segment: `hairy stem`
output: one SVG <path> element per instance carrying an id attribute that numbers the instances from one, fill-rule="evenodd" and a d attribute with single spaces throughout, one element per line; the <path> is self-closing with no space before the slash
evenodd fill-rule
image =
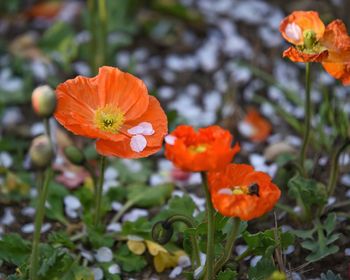
<path id="1" fill-rule="evenodd" d="M 97 187 L 95 197 L 96 195 L 95 205 L 95 209 L 94 224 L 96 227 L 100 224 L 101 214 L 101 208 L 103 192 L 104 176 L 105 166 L 106 162 L 106 158 L 103 156 L 101 156 L 100 161 L 100 169 Z"/>

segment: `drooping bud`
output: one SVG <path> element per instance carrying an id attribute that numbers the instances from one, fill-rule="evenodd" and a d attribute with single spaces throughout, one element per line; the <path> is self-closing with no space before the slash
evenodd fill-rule
<path id="1" fill-rule="evenodd" d="M 86 160 L 85 156 L 82 151 L 75 146 L 71 145 L 72 146 L 69 146 L 64 149 L 64 153 L 68 160 L 72 163 L 76 165 L 83 166 Z"/>
<path id="2" fill-rule="evenodd" d="M 174 231 L 172 225 L 166 221 L 160 221 L 156 223 L 155 223 L 152 229 L 152 236 L 153 240 L 162 245 L 163 245 L 169 242 L 172 236 Z"/>
<path id="3" fill-rule="evenodd" d="M 57 102 L 56 95 L 54 91 L 51 87 L 47 85 L 37 87 L 33 92 L 32 95 L 32 106 L 36 114 L 41 117 L 50 117 L 55 111 L 56 106 Z"/>
<path id="4" fill-rule="evenodd" d="M 312 49 L 314 45 L 315 44 L 317 39 L 316 37 L 316 33 L 312 30 L 305 30 L 303 33 L 304 40 L 304 44 L 307 49 Z"/>
<path id="5" fill-rule="evenodd" d="M 47 167 L 50 165 L 54 155 L 53 150 L 48 137 L 45 135 L 41 135 L 33 139 L 32 143 L 29 150 L 29 155 L 32 163 L 35 168 L 42 169 Z"/>

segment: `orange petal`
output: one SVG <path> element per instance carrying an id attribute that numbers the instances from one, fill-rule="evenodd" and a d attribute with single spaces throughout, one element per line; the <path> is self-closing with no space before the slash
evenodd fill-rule
<path id="1" fill-rule="evenodd" d="M 94 110 L 98 105 L 98 98 L 96 88 L 96 84 L 92 83 L 89 78 L 79 76 L 74 79 L 67 80 L 65 83 L 61 83 L 56 89 L 57 101 L 57 107 L 54 115 L 58 122 L 62 124 L 67 129 L 75 134 L 85 136 L 85 137 L 96 138 L 100 136 L 99 132 L 93 123 Z"/>
<path id="2" fill-rule="evenodd" d="M 329 55 L 325 61 L 326 62 L 350 62 L 350 36 L 349 36 L 345 25 L 342 21 L 338 19 L 333 21 L 327 25 L 326 30 L 323 37 L 320 42 L 324 46 L 328 49 Z"/>
<path id="3" fill-rule="evenodd" d="M 256 110 L 252 108 L 248 110 L 248 113 L 245 118 L 244 121 L 252 126 L 254 131 L 250 137 L 251 140 L 256 142 L 260 142 L 265 140 L 270 134 L 272 129 L 271 124 Z"/>
<path id="4" fill-rule="evenodd" d="M 298 51 L 295 47 L 289 47 L 288 49 L 283 52 L 283 57 L 288 57 L 291 61 L 296 62 L 320 62 L 324 61 L 327 57 L 328 56 L 328 52 L 329 51 L 325 50 L 319 53 L 313 54 L 309 54 L 302 52 Z"/>
<path id="5" fill-rule="evenodd" d="M 326 71 L 332 76 L 336 79 L 338 79 L 346 86 L 350 85 L 350 63 L 322 63 L 323 66 Z"/>
<path id="6" fill-rule="evenodd" d="M 99 153 L 106 156 L 115 156 L 123 158 L 141 158 L 146 157 L 157 152 L 161 149 L 165 135 L 167 134 L 167 118 L 157 99 L 155 97 L 149 96 L 149 105 L 146 112 L 139 118 L 130 122 L 126 122 L 122 129 L 123 136 L 120 141 L 118 138 L 116 141 L 99 139 L 96 143 L 96 148 Z M 131 145 L 131 137 L 134 135 L 130 135 L 127 131 L 131 128 L 138 125 L 143 122 L 147 122 L 151 124 L 154 131 L 153 135 L 143 135 L 147 142 L 144 150 L 140 152 L 136 152 L 132 150 Z"/>
<path id="7" fill-rule="evenodd" d="M 250 220 L 262 216 L 273 208 L 279 198 L 281 193 L 278 187 L 273 184 L 270 177 L 266 174 L 262 172 L 255 172 L 251 166 L 243 164 L 231 164 L 226 166 L 223 170 L 208 173 L 208 181 L 212 198 L 213 205 L 222 215 L 232 217 L 238 217 L 243 220 Z M 226 189 L 230 189 L 234 186 L 248 186 L 252 184 L 257 184 L 259 187 L 259 196 L 255 195 L 243 194 L 234 195 L 232 194 L 220 193 L 220 190 Z"/>
<path id="8" fill-rule="evenodd" d="M 280 31 L 283 37 L 289 42 L 295 45 L 301 45 L 304 43 L 303 32 L 307 30 L 311 30 L 315 32 L 318 41 L 323 35 L 325 30 L 325 26 L 319 17 L 319 14 L 315 11 L 296 11 L 291 14 L 282 20 L 280 27 Z"/>
<path id="9" fill-rule="evenodd" d="M 98 92 L 100 100 L 99 107 L 103 107 L 107 104 L 112 104 L 119 108 L 124 113 L 126 122 L 134 120 L 142 115 L 148 107 L 149 97 L 147 89 L 143 81 L 128 73 L 123 72 L 116 68 L 107 66 L 99 67 L 99 72 L 97 76 Z"/>
<path id="10" fill-rule="evenodd" d="M 147 146 L 154 147 L 158 147 L 162 145 L 164 138 L 168 131 L 167 124 L 167 117 L 165 113 L 160 105 L 159 101 L 154 97 L 150 95 L 149 100 L 149 105 L 146 112 L 140 117 L 130 122 L 126 122 L 122 129 L 124 131 L 127 133 L 127 130 L 135 126 L 136 126 L 142 122 L 147 122 L 151 124 L 154 130 L 154 135 L 145 136 L 147 140 Z M 130 138 L 132 136 L 129 134 Z"/>

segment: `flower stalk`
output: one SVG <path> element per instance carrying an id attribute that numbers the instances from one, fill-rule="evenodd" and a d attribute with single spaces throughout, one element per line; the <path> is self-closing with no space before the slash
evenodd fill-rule
<path id="1" fill-rule="evenodd" d="M 238 218 L 234 218 L 233 221 L 233 228 L 229 235 L 225 245 L 224 252 L 223 254 L 217 262 L 216 261 L 215 268 L 215 274 L 217 274 L 227 262 L 230 258 L 233 248 L 235 241 L 239 233 L 240 223 L 240 219 Z"/>
<path id="2" fill-rule="evenodd" d="M 32 250 L 30 261 L 30 279 L 33 280 L 37 279 L 37 275 L 39 260 L 39 245 L 41 233 L 41 229 L 45 213 L 45 204 L 47 197 L 49 184 L 52 174 L 52 169 L 48 168 L 45 173 L 45 178 L 42 186 L 40 190 L 39 197 L 35 219 L 35 228 L 33 237 Z"/>
<path id="3" fill-rule="evenodd" d="M 205 278 L 203 279 L 210 280 L 214 279 L 214 270 L 215 254 L 214 249 L 215 251 L 215 245 L 214 241 L 215 235 L 214 209 L 212 204 L 211 197 L 208 184 L 207 181 L 207 176 L 205 172 L 201 172 L 203 187 L 205 194 L 206 201 L 207 219 L 207 242 L 206 257 L 205 274 Z"/>
<path id="4" fill-rule="evenodd" d="M 106 157 L 102 156 L 100 158 L 100 167 L 99 174 L 98 183 L 95 189 L 95 194 L 96 198 L 95 203 L 95 210 L 94 223 L 95 227 L 98 227 L 100 223 L 101 215 L 102 198 L 103 194 L 104 174 L 106 162 Z"/>
<path id="5" fill-rule="evenodd" d="M 305 100 L 305 119 L 304 134 L 302 146 L 300 156 L 300 165 L 304 176 L 306 175 L 305 166 L 305 162 L 307 150 L 310 139 L 311 117 L 311 83 L 310 66 L 311 66 L 310 62 L 306 62 L 308 63 L 305 63 L 305 76 L 306 88 L 305 95 L 306 93 Z"/>

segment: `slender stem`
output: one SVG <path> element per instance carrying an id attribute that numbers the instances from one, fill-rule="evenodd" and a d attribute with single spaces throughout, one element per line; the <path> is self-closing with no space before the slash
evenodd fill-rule
<path id="1" fill-rule="evenodd" d="M 241 261 L 246 258 L 246 257 L 251 255 L 252 252 L 249 248 L 247 249 L 240 255 L 235 258 L 235 262 L 239 263 Z"/>
<path id="2" fill-rule="evenodd" d="M 297 220 L 298 220 L 299 216 L 296 213 L 293 208 L 287 205 L 280 203 L 275 204 L 276 208 L 280 209 L 286 212 L 293 218 Z"/>
<path id="3" fill-rule="evenodd" d="M 238 218 L 234 218 L 233 221 L 233 228 L 226 242 L 224 252 L 223 254 L 217 262 L 216 261 L 215 268 L 215 273 L 218 273 L 227 262 L 229 260 L 232 253 L 233 246 L 239 232 L 240 223 L 240 219 Z"/>
<path id="4" fill-rule="evenodd" d="M 341 146 L 340 146 L 338 150 L 333 154 L 331 163 L 331 167 L 330 178 L 327 187 L 328 197 L 332 196 L 334 192 L 338 176 L 339 170 L 339 158 L 341 154 L 350 144 L 350 140 L 348 140 Z"/>
<path id="5" fill-rule="evenodd" d="M 306 63 L 305 76 L 306 89 L 305 94 L 306 94 L 305 99 L 305 122 L 303 143 L 302 145 L 300 157 L 300 164 L 303 171 L 303 175 L 307 175 L 305 173 L 305 165 L 304 167 L 306 157 L 307 149 L 309 142 L 310 138 L 311 116 L 311 86 L 310 63 Z"/>
<path id="6" fill-rule="evenodd" d="M 178 214 L 178 215 L 171 216 L 170 218 L 165 221 L 169 224 L 173 224 L 175 222 L 182 222 L 186 224 L 189 228 L 196 228 L 196 221 L 192 218 L 188 216 Z M 198 266 L 200 266 L 200 260 L 199 251 L 200 253 L 199 247 L 197 241 L 197 235 L 196 234 L 192 235 L 191 234 L 192 252 L 193 252 L 192 257 L 192 266 L 195 270 L 195 265 Z M 195 260 L 195 264 L 194 262 Z"/>
<path id="7" fill-rule="evenodd" d="M 96 9 L 95 0 L 88 0 L 87 4 L 89 15 L 89 27 L 91 35 L 90 48 L 90 50 L 91 54 L 95 54 L 97 51 L 97 43 L 98 39 L 96 35 L 96 29 L 97 27 L 95 13 L 96 13 Z M 91 55 L 90 60 L 90 67 L 93 75 L 97 73 L 97 68 L 98 66 L 96 62 L 96 57 L 95 55 Z"/>
<path id="8" fill-rule="evenodd" d="M 209 189 L 207 182 L 207 177 L 205 172 L 201 172 L 202 181 L 203 183 L 203 187 L 205 194 L 206 200 L 207 220 L 208 224 L 207 231 L 207 241 L 206 260 L 205 271 L 206 269 L 205 278 L 207 280 L 213 280 L 214 278 L 214 267 L 215 257 L 214 253 L 215 248 L 214 237 L 215 232 L 214 215 L 214 209 L 212 204 L 211 197 Z"/>
<path id="9" fill-rule="evenodd" d="M 42 225 L 45 212 L 45 204 L 48 192 L 48 188 L 52 173 L 51 168 L 47 168 L 45 175 L 45 178 L 39 194 L 39 197 L 35 219 L 35 229 L 33 237 L 32 250 L 30 261 L 30 279 L 33 280 L 37 279 L 37 273 L 39 261 L 39 245 Z"/>
<path id="10" fill-rule="evenodd" d="M 94 223 L 96 227 L 100 224 L 101 212 L 102 197 L 103 193 L 104 175 L 105 166 L 106 162 L 106 158 L 103 156 L 101 156 L 100 161 L 100 169 L 98 182 L 96 190 L 96 195 L 95 193 L 96 198 L 95 203 L 95 216 Z"/>
<path id="11" fill-rule="evenodd" d="M 106 0 L 98 0 L 98 7 L 99 27 L 100 35 L 98 43 L 99 41 L 99 49 L 98 54 L 99 58 L 97 66 L 100 66 L 105 65 L 107 56 L 107 40 L 108 32 L 107 27 L 108 29 L 107 20 L 107 11 Z"/>
<path id="12" fill-rule="evenodd" d="M 114 217 L 112 218 L 111 223 L 115 223 L 118 222 L 119 219 L 123 216 L 125 212 L 135 204 L 138 200 L 139 199 L 131 199 L 127 201 L 120 210 L 116 213 Z"/>

